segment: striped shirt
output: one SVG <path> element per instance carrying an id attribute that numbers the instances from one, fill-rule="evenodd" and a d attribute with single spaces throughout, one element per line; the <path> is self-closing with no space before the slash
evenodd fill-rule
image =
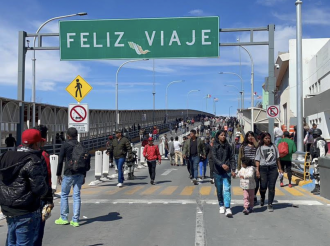
<path id="1" fill-rule="evenodd" d="M 247 158 L 254 160 L 256 155 L 256 151 L 257 149 L 253 146 L 246 145 L 245 147 L 244 145 L 244 156 Z"/>

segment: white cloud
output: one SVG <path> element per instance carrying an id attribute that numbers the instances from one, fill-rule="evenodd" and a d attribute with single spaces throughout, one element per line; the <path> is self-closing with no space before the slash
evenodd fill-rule
<path id="1" fill-rule="evenodd" d="M 196 9 L 189 11 L 189 14 L 195 16 L 201 16 L 206 15 L 204 11 L 200 9 Z"/>
<path id="2" fill-rule="evenodd" d="M 268 6 L 273 6 L 280 3 L 287 1 L 289 0 L 257 0 L 256 3 L 261 5 Z"/>
<path id="3" fill-rule="evenodd" d="M 36 51 L 36 89 L 45 91 L 50 90 L 56 90 L 56 83 L 67 83 L 71 82 L 75 75 L 79 74 L 83 76 L 88 74 L 89 69 L 78 62 L 72 62 L 60 61 L 59 52 L 57 51 Z M 18 34 L 19 28 L 8 23 L 7 23 L 0 26 L 0 52 L 1 56 L 0 63 L 1 70 L 0 77 L 0 84 L 3 84 L 17 86 L 17 72 L 18 42 Z M 26 65 L 25 63 L 26 71 L 25 76 L 27 88 L 31 87 L 32 73 L 32 51 L 28 51 L 26 55 Z M 6 22 L 4 20 L 0 20 L 1 24 Z"/>
<path id="4" fill-rule="evenodd" d="M 302 20 L 303 24 L 310 25 L 326 25 L 326 26 L 330 25 L 329 18 L 329 13 L 330 9 L 328 8 L 320 8 L 313 7 L 309 8 L 304 8 L 302 11 Z M 296 13 L 280 13 L 274 12 L 272 15 L 280 20 L 294 24 L 296 23 Z"/>

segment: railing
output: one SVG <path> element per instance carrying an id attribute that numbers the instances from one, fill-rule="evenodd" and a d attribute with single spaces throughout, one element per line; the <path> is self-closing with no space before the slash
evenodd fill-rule
<path id="1" fill-rule="evenodd" d="M 292 159 L 292 171 L 299 176 L 300 176 L 305 180 L 303 181 L 310 180 L 310 172 L 309 170 L 311 163 L 310 153 L 308 152 L 304 152 L 298 151 L 293 154 L 298 156 L 296 159 Z M 302 157 L 303 155 L 303 159 L 298 157 Z"/>
<path id="2" fill-rule="evenodd" d="M 109 136 L 107 133 L 106 135 L 95 138 L 85 139 L 81 141 L 86 148 L 91 151 L 99 149 L 105 146 Z M 137 131 L 124 132 L 124 136 L 128 137 L 134 145 L 135 142 L 136 143 L 140 142 L 140 139 L 139 130 L 135 130 Z M 52 154 L 59 154 L 60 150 L 62 144 L 49 144 L 44 146 L 45 150 Z M 167 132 L 169 129 L 169 125 L 172 124 L 174 128 L 174 126 L 175 122 L 171 122 L 169 123 L 155 125 L 158 127 L 160 134 Z M 7 151 L 10 150 L 15 150 L 15 146 L 14 148 L 0 148 L 0 154 L 2 154 Z M 154 125 L 151 125 L 143 128 L 147 131 L 145 131 L 146 134 L 153 130 L 152 129 Z"/>

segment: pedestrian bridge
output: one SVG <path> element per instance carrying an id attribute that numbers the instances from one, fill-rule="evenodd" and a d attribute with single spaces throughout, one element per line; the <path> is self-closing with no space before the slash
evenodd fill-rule
<path id="1" fill-rule="evenodd" d="M 177 110 L 167 110 L 168 117 L 167 124 L 165 121 L 166 110 L 119 110 L 119 129 L 122 129 L 129 134 L 132 139 L 138 137 L 138 128 L 149 129 L 154 125 L 158 126 L 161 131 L 168 129 L 170 123 L 172 123 L 178 118 L 182 118 L 186 117 L 188 112 L 188 117 L 197 117 L 201 115 L 210 116 L 214 115 L 196 110 L 179 109 Z M 87 146 L 91 149 L 95 149 L 104 146 L 106 138 L 115 131 L 115 110 L 108 110 L 90 109 L 90 129 L 88 134 L 81 134 L 81 141 L 86 141 Z M 55 139 L 56 133 L 65 132 L 68 127 L 68 108 L 60 106 L 52 105 L 41 103 L 36 103 L 36 116 L 35 120 L 36 124 L 42 124 L 48 127 L 48 134 L 47 145 L 55 145 Z M 11 133 L 17 140 L 16 132 L 19 121 L 19 101 L 0 97 L 0 121 L 1 125 L 0 138 L 0 147 L 4 147 L 5 138 Z M 24 102 L 24 129 L 32 128 L 32 103 L 28 102 Z"/>

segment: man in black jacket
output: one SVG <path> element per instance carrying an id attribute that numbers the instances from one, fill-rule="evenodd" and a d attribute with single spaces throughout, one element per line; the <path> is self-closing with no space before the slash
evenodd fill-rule
<path id="1" fill-rule="evenodd" d="M 0 157 L 0 201 L 1 209 L 7 220 L 8 228 L 7 241 L 6 245 L 34 245 L 34 242 L 39 224 L 41 215 L 40 208 L 40 198 L 46 195 L 48 190 L 48 185 L 46 181 L 47 172 L 46 165 L 41 161 L 42 153 L 40 149 L 41 135 L 39 131 L 35 129 L 30 129 L 23 132 L 22 137 L 23 144 L 19 152 L 9 151 Z"/>
<path id="2" fill-rule="evenodd" d="M 72 168 L 72 159 L 74 147 L 78 144 L 77 138 L 78 134 L 77 129 L 72 127 L 67 130 L 67 141 L 62 144 L 59 156 L 59 161 L 57 171 L 58 182 L 61 186 L 61 217 L 54 223 L 60 225 L 65 225 L 69 224 L 68 217 L 69 210 L 68 199 L 69 194 L 72 186 L 73 188 L 73 214 L 72 221 L 70 221 L 70 225 L 74 227 L 79 227 L 79 222 L 81 203 L 80 192 L 81 188 L 85 181 L 86 172 L 90 170 L 90 156 L 88 155 L 85 156 L 86 162 L 86 169 L 79 171 L 74 171 Z M 64 176 L 62 180 L 63 162 L 65 158 Z"/>

